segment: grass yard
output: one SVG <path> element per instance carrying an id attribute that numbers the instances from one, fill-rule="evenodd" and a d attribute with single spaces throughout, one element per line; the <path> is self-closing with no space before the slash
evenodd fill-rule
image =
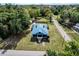
<path id="1" fill-rule="evenodd" d="M 73 41 L 74 40 L 78 42 L 79 42 L 79 35 L 72 30 L 73 29 L 69 29 L 66 27 L 64 27 L 64 31 L 65 30 L 67 34 L 69 34 Z"/>
<path id="2" fill-rule="evenodd" d="M 59 51 L 63 50 L 64 48 L 65 43 L 63 39 L 58 32 L 56 28 L 53 24 L 47 23 L 49 27 L 49 35 L 50 39 L 49 37 L 50 42 L 48 43 L 37 44 L 37 43 L 29 41 L 31 40 L 31 31 L 27 34 L 26 35 L 26 36 L 21 39 L 18 43 L 16 49 L 19 50 L 31 50 L 35 51 L 39 50 L 43 51 L 41 50 L 46 50 L 51 49 Z M 42 18 L 41 20 L 43 20 Z M 44 18 L 44 20 L 45 20 L 45 19 Z"/>
<path id="3" fill-rule="evenodd" d="M 18 50 L 28 50 L 37 51 L 41 51 L 51 49 L 51 50 L 54 49 L 52 50 L 62 51 L 64 49 L 65 45 L 65 43 L 63 39 L 59 33 L 58 32 L 55 26 L 54 25 L 49 23 L 48 20 L 47 20 L 43 18 L 39 21 L 43 20 L 42 21 L 45 23 L 47 23 L 49 27 L 49 38 L 50 42 L 44 43 L 39 44 L 35 42 L 31 42 L 31 32 L 30 27 L 28 31 L 27 30 L 25 34 L 21 34 L 20 36 L 16 35 L 16 37 L 12 37 L 8 39 L 4 40 L 4 42 L 0 43 L 0 49 L 11 49 L 15 50 L 13 49 Z M 13 45 L 11 46 L 12 45 L 6 46 L 6 43 L 4 46 L 3 44 L 5 41 L 9 42 L 9 43 Z M 44 22 L 44 21 L 45 21 L 46 22 Z"/>

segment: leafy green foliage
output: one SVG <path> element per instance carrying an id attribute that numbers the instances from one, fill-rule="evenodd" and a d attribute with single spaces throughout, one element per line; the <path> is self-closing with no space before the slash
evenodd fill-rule
<path id="1" fill-rule="evenodd" d="M 1 9 L 0 7 L 0 11 L 1 11 L 3 12 L 0 12 L 0 37 L 2 37 L 4 39 L 11 35 L 23 32 L 25 30 L 29 27 L 29 25 L 30 21 L 29 23 L 30 16 L 31 15 L 29 15 L 27 10 L 23 8 L 19 7 L 15 5 L 14 7 L 14 5 L 6 4 L 7 5 L 3 5 Z M 2 10 L 2 9 L 3 9 L 4 10 Z"/>
<path id="2" fill-rule="evenodd" d="M 29 8 L 29 13 L 31 18 L 35 18 L 40 16 L 40 9 L 38 8 Z"/>
<path id="3" fill-rule="evenodd" d="M 48 50 L 47 52 L 49 56 L 74 56 L 72 55 L 77 56 L 79 55 L 79 46 L 75 41 L 71 41 L 73 42 L 68 42 L 70 43 L 66 44 L 64 51 L 60 52 L 51 50 Z"/>
<path id="4" fill-rule="evenodd" d="M 47 54 L 50 56 L 57 56 L 57 52 L 56 51 L 48 50 L 47 49 Z"/>
<path id="5" fill-rule="evenodd" d="M 46 8 L 42 8 L 41 11 L 41 16 L 49 17 L 52 16 L 52 12 L 50 8 L 44 7 Z"/>
<path id="6" fill-rule="evenodd" d="M 59 22 L 64 25 L 70 28 L 71 27 L 75 24 L 79 22 L 79 14 L 78 10 L 76 6 L 75 7 L 69 6 L 65 6 L 63 10 L 60 14 L 61 20 Z"/>

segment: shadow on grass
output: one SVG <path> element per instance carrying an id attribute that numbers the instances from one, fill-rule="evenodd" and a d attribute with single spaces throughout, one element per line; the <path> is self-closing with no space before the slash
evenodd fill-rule
<path id="1" fill-rule="evenodd" d="M 3 49 L 2 54 L 4 54 L 7 50 L 12 49 L 14 50 L 16 48 L 17 44 L 21 39 L 22 38 L 26 36 L 26 35 L 30 33 L 29 29 L 28 31 L 24 32 L 26 33 L 22 33 L 15 35 L 13 35 L 6 39 L 5 40 L 3 43 L 3 46 L 0 48 Z"/>
<path id="2" fill-rule="evenodd" d="M 35 38 L 31 37 L 31 42 L 33 42 L 40 43 L 45 42 L 49 43 L 51 41 L 48 39 L 43 39 L 39 42 L 37 38 Z"/>
<path id="3" fill-rule="evenodd" d="M 0 44 L 4 42 L 5 41 L 1 39 L 0 42 Z"/>

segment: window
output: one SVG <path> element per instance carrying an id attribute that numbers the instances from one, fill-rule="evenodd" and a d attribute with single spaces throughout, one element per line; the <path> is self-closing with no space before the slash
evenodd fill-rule
<path id="1" fill-rule="evenodd" d="M 36 27 L 37 29 L 37 24 Z"/>
<path id="2" fill-rule="evenodd" d="M 43 37 L 47 37 L 47 35 L 43 35 Z"/>
<path id="3" fill-rule="evenodd" d="M 33 37 L 37 37 L 37 35 L 33 35 Z"/>
<path id="4" fill-rule="evenodd" d="M 38 37 L 42 37 L 42 35 L 38 35 Z"/>
<path id="5" fill-rule="evenodd" d="M 43 27 L 44 28 L 45 28 L 44 24 Z"/>

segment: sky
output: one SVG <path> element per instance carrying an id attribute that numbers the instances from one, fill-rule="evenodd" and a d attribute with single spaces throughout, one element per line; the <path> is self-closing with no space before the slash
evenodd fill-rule
<path id="1" fill-rule="evenodd" d="M 31 4 L 46 4 L 44 5 L 49 4 L 49 5 L 56 4 L 79 4 L 79 0 L 0 0 L 0 3 L 9 3 L 22 4 L 28 4 L 26 5 Z"/>

